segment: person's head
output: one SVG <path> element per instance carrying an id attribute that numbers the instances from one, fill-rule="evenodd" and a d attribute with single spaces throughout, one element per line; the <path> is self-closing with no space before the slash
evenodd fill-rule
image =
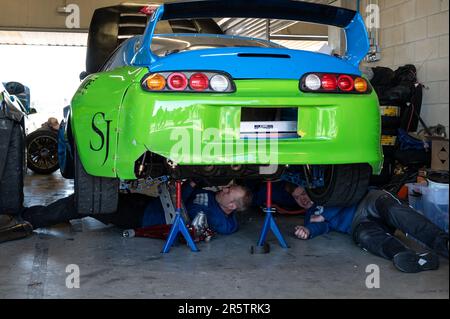
<path id="1" fill-rule="evenodd" d="M 59 130 L 59 123 L 57 119 L 53 117 L 50 117 L 47 122 L 47 125 L 51 128 L 55 130 Z"/>
<path id="2" fill-rule="evenodd" d="M 216 199 L 218 203 L 226 214 L 230 214 L 234 211 L 241 212 L 247 210 L 250 206 L 252 202 L 252 195 L 251 191 L 247 188 L 243 186 L 237 185 L 232 185 L 223 188 L 216 193 Z"/>
<path id="3" fill-rule="evenodd" d="M 307 209 L 311 208 L 314 204 L 313 202 L 308 195 L 306 191 L 303 187 L 292 184 L 286 184 L 286 191 L 291 194 L 294 199 L 299 206 L 303 208 Z"/>

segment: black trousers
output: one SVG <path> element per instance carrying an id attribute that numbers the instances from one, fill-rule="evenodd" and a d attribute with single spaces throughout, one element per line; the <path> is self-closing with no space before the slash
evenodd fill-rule
<path id="1" fill-rule="evenodd" d="M 371 199 L 366 205 L 372 205 L 372 209 L 368 209 L 368 215 L 360 219 L 354 227 L 353 238 L 357 245 L 366 250 L 376 255 L 391 260 L 397 253 L 412 250 L 393 235 L 396 229 L 400 230 L 419 241 L 438 253 L 448 257 L 448 242 L 449 238 L 448 234 L 432 223 L 426 218 L 409 206 L 401 202 L 392 195 L 386 192 L 379 192 L 378 195 Z"/>
<path id="2" fill-rule="evenodd" d="M 74 200 L 74 195 L 61 199 L 47 206 L 33 206 L 25 209 L 22 213 L 22 218 L 26 221 L 30 222 L 34 229 L 52 226 L 61 223 L 67 222 L 73 219 L 80 219 L 88 216 L 80 215 L 76 212 Z M 112 224 L 124 229 L 138 228 L 142 226 L 142 221 L 145 208 L 152 199 L 147 196 L 139 194 L 120 194 L 118 208 L 116 213 L 104 215 L 98 215 L 90 216 L 100 221 L 105 224 Z"/>

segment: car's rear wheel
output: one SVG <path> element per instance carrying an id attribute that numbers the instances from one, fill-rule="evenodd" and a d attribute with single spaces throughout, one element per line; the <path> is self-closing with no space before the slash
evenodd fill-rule
<path id="1" fill-rule="evenodd" d="M 41 128 L 26 136 L 27 152 L 27 167 L 35 173 L 44 175 L 53 173 L 59 168 L 58 159 L 58 141 L 57 133 L 51 129 Z"/>
<path id="2" fill-rule="evenodd" d="M 119 186 L 119 179 L 96 177 L 88 174 L 85 170 L 81 162 L 75 146 L 75 177 L 74 181 L 75 193 L 75 203 L 77 212 L 82 215 L 87 215 L 108 214 L 116 212 L 118 204 L 119 192 L 118 194 Z"/>
<path id="3" fill-rule="evenodd" d="M 7 149 L 6 162 L 2 173 L 0 170 L 0 212 L 14 215 L 19 213 L 22 209 L 24 196 L 23 191 L 23 180 L 24 158 L 24 134 L 20 124 L 13 122 L 13 125 L 9 141 L 9 145 Z"/>
<path id="4" fill-rule="evenodd" d="M 330 207 L 335 206 L 339 206 L 348 207 L 357 204 L 367 192 L 371 175 L 371 167 L 367 164 L 349 164 L 347 165 L 328 165 L 323 167 L 324 171 L 324 181 L 325 185 L 323 187 L 312 189 L 307 189 L 308 194 L 310 197 L 316 204 Z"/>

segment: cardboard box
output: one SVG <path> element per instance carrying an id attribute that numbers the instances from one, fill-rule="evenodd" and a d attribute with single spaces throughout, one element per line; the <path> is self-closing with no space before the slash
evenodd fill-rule
<path id="1" fill-rule="evenodd" d="M 431 138 L 432 161 L 431 168 L 432 170 L 441 171 L 449 171 L 449 140 L 442 138 Z"/>

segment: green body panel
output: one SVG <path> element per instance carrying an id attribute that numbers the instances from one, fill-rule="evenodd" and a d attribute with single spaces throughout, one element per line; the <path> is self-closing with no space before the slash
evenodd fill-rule
<path id="1" fill-rule="evenodd" d="M 141 79 L 140 74 L 147 71 L 141 68 L 127 67 L 107 72 L 94 74 L 85 79 L 71 101 L 71 124 L 78 153 L 85 169 L 90 175 L 110 177 L 116 176 L 116 158 L 118 154 L 117 150 L 119 117 L 124 95 L 131 84 Z"/>
<path id="2" fill-rule="evenodd" d="M 299 90 L 297 80 L 235 80 L 236 92 L 228 94 L 190 93 L 150 93 L 141 89 L 140 82 L 148 70 L 125 68 L 100 75 L 85 94 L 77 93 L 72 103 L 72 121 L 81 160 L 88 173 L 95 176 L 113 177 L 117 176 L 123 179 L 135 179 L 135 161 L 147 150 L 173 160 L 180 165 L 277 164 L 336 164 L 369 163 L 377 175 L 380 171 L 383 157 L 380 142 L 381 124 L 378 98 L 374 92 L 367 95 L 341 94 L 318 94 L 304 93 Z M 278 139 L 261 146 L 257 140 L 241 140 L 239 134 L 241 107 L 298 107 L 298 139 Z M 92 118 L 99 112 L 106 113 L 106 120 L 111 120 L 109 157 L 105 161 L 105 151 L 92 151 L 91 142 L 96 149 L 101 143 L 100 134 L 93 129 Z M 180 137 L 190 137 L 190 141 L 202 141 L 191 143 L 184 150 L 184 156 L 174 158 L 173 148 L 181 149 L 187 145 L 180 144 Z M 98 117 L 97 127 L 106 130 L 105 119 Z M 211 139 L 208 133 L 214 133 L 220 138 Z M 222 156 L 218 156 L 218 147 L 222 149 Z"/>

